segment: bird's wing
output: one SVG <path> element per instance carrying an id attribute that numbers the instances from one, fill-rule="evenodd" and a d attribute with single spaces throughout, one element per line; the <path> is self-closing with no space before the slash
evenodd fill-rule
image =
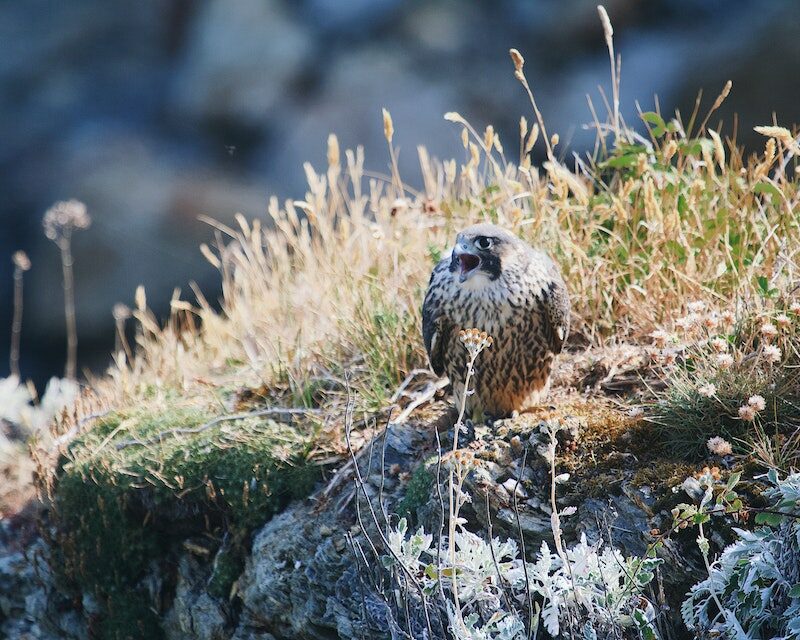
<path id="1" fill-rule="evenodd" d="M 443 312 L 442 305 L 442 288 L 440 284 L 440 280 L 444 264 L 440 262 L 434 269 L 430 281 L 423 305 L 422 314 L 423 336 L 426 349 L 433 371 L 438 375 L 445 375 L 445 352 L 452 328 L 452 324 Z"/>
<path id="2" fill-rule="evenodd" d="M 551 350 L 555 353 L 560 353 L 569 334 L 570 316 L 570 303 L 567 288 L 560 275 L 556 271 L 553 278 L 545 288 L 542 295 L 542 301 L 544 328 L 545 335 Z"/>

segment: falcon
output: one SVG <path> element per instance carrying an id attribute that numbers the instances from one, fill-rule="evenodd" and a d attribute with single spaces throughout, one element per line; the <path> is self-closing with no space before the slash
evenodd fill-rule
<path id="1" fill-rule="evenodd" d="M 458 233 L 452 253 L 434 267 L 423 305 L 423 337 L 432 368 L 437 375 L 449 376 L 457 402 L 462 397 L 467 367 L 467 351 L 459 338 L 459 331 L 476 328 L 492 336 L 493 344 L 478 355 L 474 370 L 473 393 L 468 396 L 467 409 L 473 415 L 482 412 L 495 420 L 541 402 L 547 396 L 554 357 L 561 351 L 569 331 L 570 302 L 567 288 L 555 263 L 545 254 L 535 249 L 509 231 L 491 224 L 478 224 Z"/>

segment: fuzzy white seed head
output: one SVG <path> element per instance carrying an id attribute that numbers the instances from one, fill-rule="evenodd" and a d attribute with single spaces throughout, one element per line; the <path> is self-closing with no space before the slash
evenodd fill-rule
<path id="1" fill-rule="evenodd" d="M 754 421 L 757 413 L 753 407 L 749 405 L 744 405 L 738 408 L 738 412 L 739 418 L 744 421 L 750 422 Z"/>
<path id="2" fill-rule="evenodd" d="M 723 457 L 732 454 L 732 445 L 723 438 L 719 436 L 711 437 L 707 442 L 707 447 L 710 453 Z"/>
<path id="3" fill-rule="evenodd" d="M 764 397 L 760 395 L 754 395 L 749 397 L 748 401 L 748 405 L 758 412 L 763 411 L 766 407 L 766 402 Z"/>
<path id="4" fill-rule="evenodd" d="M 711 383 L 708 383 L 703 385 L 698 388 L 698 392 L 701 396 L 705 397 L 710 398 L 716 395 L 717 390 L 715 385 Z"/>

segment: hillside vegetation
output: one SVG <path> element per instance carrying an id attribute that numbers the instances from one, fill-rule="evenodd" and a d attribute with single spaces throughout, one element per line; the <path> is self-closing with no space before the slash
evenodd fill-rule
<path id="1" fill-rule="evenodd" d="M 221 272 L 221 303 L 175 292 L 171 317 L 161 325 L 149 310 L 144 290 L 135 293 L 135 345 L 121 341 L 110 370 L 91 384 L 37 448 L 38 488 L 47 506 L 45 533 L 54 585 L 76 603 L 94 638 L 233 637 L 329 637 L 346 629 L 369 638 L 371 620 L 398 620 L 395 637 L 520 638 L 539 628 L 555 637 L 650 637 L 686 633 L 674 616 L 687 590 L 716 551 L 775 496 L 791 495 L 776 482 L 800 466 L 800 321 L 798 141 L 785 127 L 764 126 L 764 151 L 745 158 L 732 132 L 710 122 L 731 88 L 689 114 L 641 113 L 641 122 L 626 123 L 619 117 L 617 63 L 604 119 L 594 118 L 596 149 L 585 157 L 565 152 L 539 112 L 519 54 L 512 49 L 513 70 L 532 100 L 533 118 L 521 118 L 518 139 L 502 141 L 490 125 L 479 131 L 454 112 L 444 118 L 461 132 L 462 157 L 441 161 L 418 149 L 423 187 L 412 190 L 398 173 L 391 115 L 383 113 L 390 162 L 386 176 L 367 172 L 361 150 L 341 150 L 334 134 L 328 140 L 327 167 L 305 167 L 309 190 L 301 201 L 270 200 L 265 220 L 239 220 L 235 229 L 210 221 L 215 239 L 201 250 Z M 447 252 L 457 230 L 482 219 L 501 224 L 555 257 L 569 286 L 574 312 L 570 343 L 556 373 L 552 405 L 494 426 L 474 425 L 478 438 L 459 447 L 459 431 L 471 426 L 448 410 L 427 368 L 420 332 L 420 305 L 432 266 Z M 371 571 L 388 571 L 369 593 L 404 594 L 405 613 L 391 594 L 353 613 L 337 598 L 357 581 L 326 556 L 337 543 Z M 635 531 L 626 540 L 612 535 L 602 550 L 592 545 L 605 531 L 585 524 L 613 498 Z M 191 609 L 172 604 L 194 589 L 220 605 L 220 632 L 193 628 Z M 332 594 L 319 611 L 264 592 L 295 579 L 310 602 L 330 588 Z M 686 573 L 670 575 L 639 604 L 660 563 L 688 557 Z M 706 597 L 703 615 L 683 615 L 705 631 L 720 623 Z M 312 569 L 298 569 L 284 540 L 307 548 Z M 259 582 L 259 554 L 274 554 L 267 569 L 285 573 Z M 198 557 L 206 577 L 195 584 L 185 576 Z M 501 548 L 485 542 L 487 528 L 510 542 Z M 772 468 L 771 495 L 760 475 Z M 531 156 L 541 148 L 546 160 L 537 166 Z M 479 577 L 461 582 L 465 565 Z M 781 609 L 768 624 L 780 630 Z M 582 596 L 571 601 L 577 575 Z M 254 601 L 271 613 L 253 614 Z M 576 510 L 584 524 L 569 524 Z"/>

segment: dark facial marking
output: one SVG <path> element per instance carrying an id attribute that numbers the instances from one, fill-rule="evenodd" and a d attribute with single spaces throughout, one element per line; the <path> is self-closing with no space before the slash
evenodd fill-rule
<path id="1" fill-rule="evenodd" d="M 481 250 L 479 254 L 481 262 L 480 269 L 488 275 L 491 280 L 495 280 L 499 278 L 501 274 L 501 264 L 500 257 L 491 248 L 485 251 Z"/>

